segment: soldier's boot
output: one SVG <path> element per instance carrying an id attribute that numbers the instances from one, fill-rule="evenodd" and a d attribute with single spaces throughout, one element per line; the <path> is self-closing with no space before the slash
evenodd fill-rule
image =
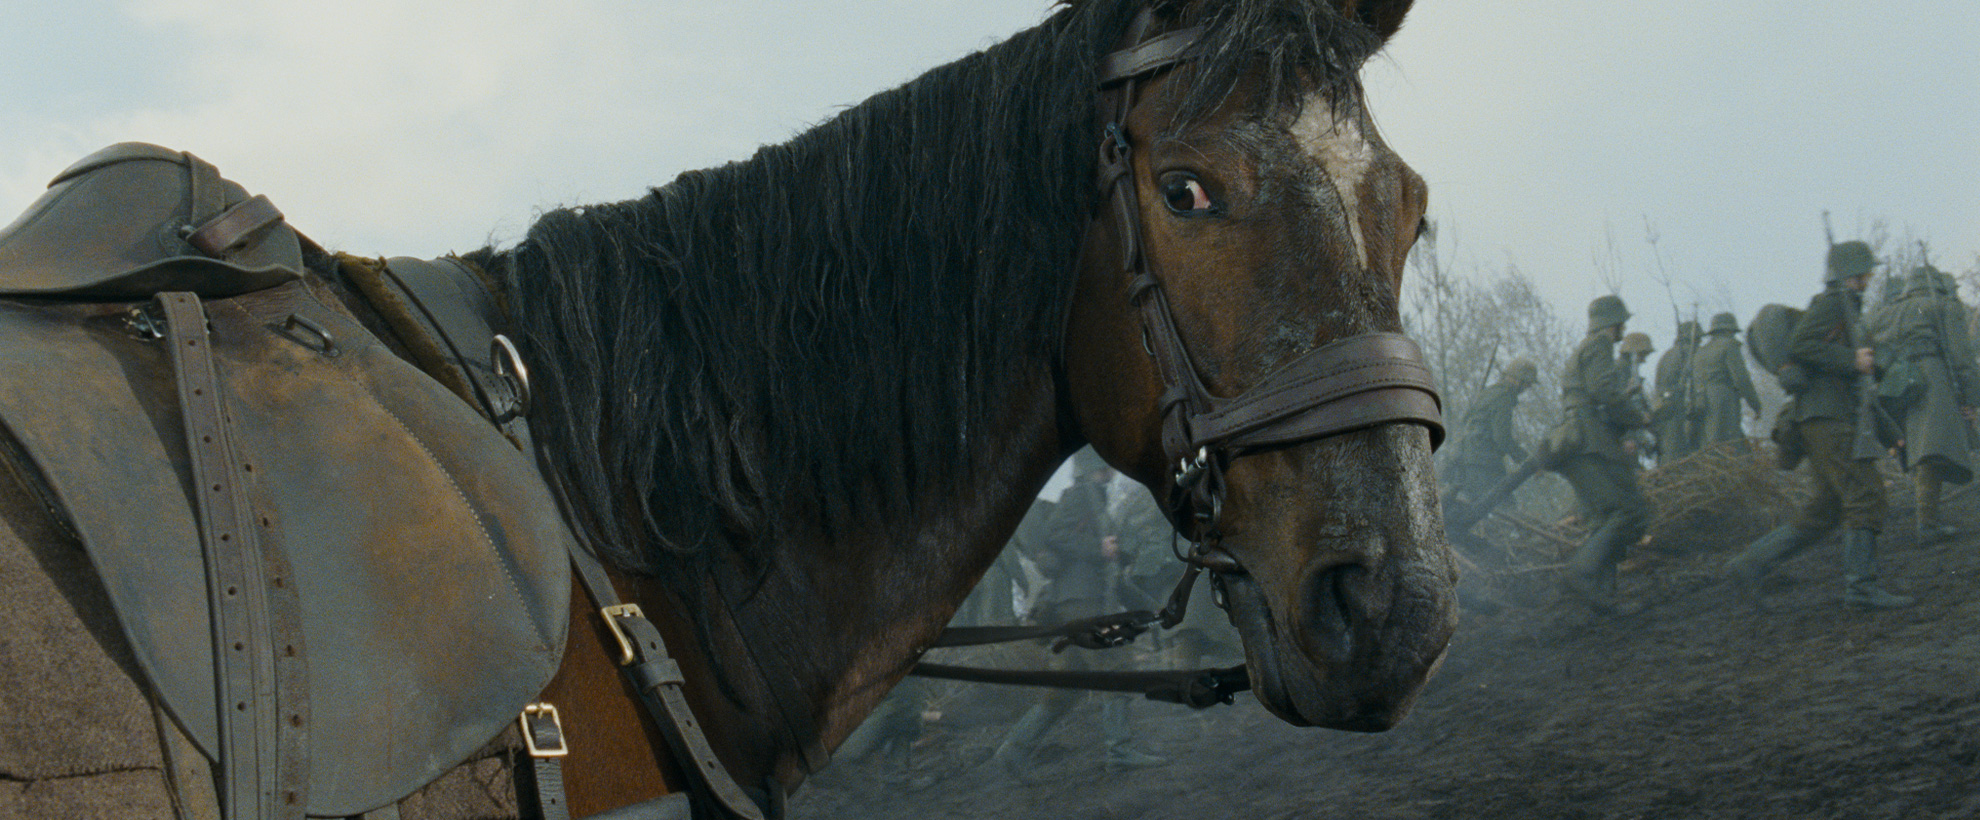
<path id="1" fill-rule="evenodd" d="M 1725 569 L 1728 580 L 1743 596 L 1751 600 L 1758 600 L 1762 580 L 1773 567 L 1797 554 L 1820 538 L 1822 530 L 1806 530 L 1785 523 L 1748 544 L 1742 551 L 1727 563 Z"/>
<path id="2" fill-rule="evenodd" d="M 1891 609 L 1912 606 L 1916 599 L 1886 591 L 1874 583 L 1878 577 L 1876 554 L 1876 531 L 1865 528 L 1853 528 L 1845 531 L 1843 537 L 1845 573 L 1843 599 L 1845 604 L 1859 608 Z"/>
<path id="3" fill-rule="evenodd" d="M 993 759 L 1005 773 L 1013 779 L 1023 783 L 1032 784 L 1040 781 L 1034 771 L 1032 761 L 1038 743 L 1053 722 L 1054 714 L 1043 702 L 1030 707 L 1008 731 L 993 755 Z"/>
<path id="4" fill-rule="evenodd" d="M 1102 725 L 1106 748 L 1105 755 L 1105 767 L 1110 770 L 1127 770 L 1149 768 L 1168 764 L 1169 759 L 1134 748 L 1134 738 L 1129 710 L 1131 701 L 1126 697 L 1108 696 L 1102 702 Z"/>
<path id="5" fill-rule="evenodd" d="M 1563 591 L 1569 596 L 1580 600 L 1598 613 L 1618 614 L 1615 590 L 1615 567 L 1627 545 L 1623 540 L 1623 523 L 1613 518 L 1593 531 L 1570 560 L 1563 581 Z"/>
<path id="6" fill-rule="evenodd" d="M 1915 484 L 1918 503 L 1917 510 L 1917 533 L 1921 542 L 1930 543 L 1950 538 L 1958 534 L 1958 529 L 1944 522 L 1940 515 L 1941 506 L 1940 502 L 1943 482 L 1933 464 L 1927 463 L 1919 466 Z"/>

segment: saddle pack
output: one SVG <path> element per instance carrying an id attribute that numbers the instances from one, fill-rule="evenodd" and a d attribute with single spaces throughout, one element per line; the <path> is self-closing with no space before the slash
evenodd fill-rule
<path id="1" fill-rule="evenodd" d="M 305 243 L 265 197 L 253 197 L 193 155 L 137 142 L 105 148 L 62 173 L 24 215 L 0 232 L 0 424 L 1 455 L 82 543 L 111 600 L 150 691 L 216 770 L 229 817 L 351 816 L 389 805 L 466 759 L 501 731 L 542 689 L 558 667 L 567 628 L 571 535 L 527 445 L 501 429 L 516 401 L 490 363 L 487 292 L 465 264 L 400 260 L 369 266 L 381 294 L 398 294 L 438 331 L 419 345 L 440 363 L 432 376 L 372 335 L 324 279 L 304 270 Z M 461 347 L 479 321 L 480 350 Z"/>

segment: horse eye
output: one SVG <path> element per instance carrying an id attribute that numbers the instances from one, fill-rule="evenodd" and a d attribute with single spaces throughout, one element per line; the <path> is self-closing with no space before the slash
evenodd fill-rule
<path id="1" fill-rule="evenodd" d="M 1171 174 L 1162 180 L 1162 193 L 1169 210 L 1180 215 L 1202 215 L 1212 211 L 1214 204 L 1200 181 L 1194 177 L 1186 174 Z"/>

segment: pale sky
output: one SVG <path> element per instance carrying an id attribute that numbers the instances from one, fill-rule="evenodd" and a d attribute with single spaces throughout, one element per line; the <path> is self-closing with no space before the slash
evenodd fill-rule
<path id="1" fill-rule="evenodd" d="M 429 256 L 517 238 L 537 211 L 558 205 L 628 198 L 685 170 L 747 157 L 758 144 L 781 141 L 840 108 L 1043 19 L 1048 0 L 845 0 L 823 3 L 645 0 L 345 0 L 335 3 L 264 0 L 16 0 L 0 13 L 0 219 L 11 219 L 68 163 L 108 143 L 137 139 L 197 152 L 254 192 L 268 194 L 304 232 L 331 247 L 366 254 Z M 1383 135 L 1430 183 L 1443 256 L 1463 270 L 1519 265 L 1572 317 L 1610 286 L 1596 273 L 1598 256 L 1619 274 L 1620 291 L 1662 347 L 1670 335 L 1669 307 L 1645 233 L 1648 218 L 1681 303 L 1748 315 L 1766 301 L 1804 302 L 1816 288 L 1823 250 L 1819 213 L 1830 209 L 1844 238 L 1877 219 L 1930 243 L 1942 268 L 1965 270 L 1980 252 L 1980 3 L 1964 0 L 1885 2 L 1493 0 L 1421 0 L 1387 53 L 1365 73 Z"/>

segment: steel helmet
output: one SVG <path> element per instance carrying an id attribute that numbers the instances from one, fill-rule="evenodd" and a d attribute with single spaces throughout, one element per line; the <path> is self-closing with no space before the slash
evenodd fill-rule
<path id="1" fill-rule="evenodd" d="M 1904 291 L 1906 295 L 1916 293 L 1921 294 L 1936 293 L 1942 290 L 1938 276 L 1939 272 L 1930 265 L 1922 265 L 1913 269 L 1905 279 L 1906 286 Z"/>
<path id="2" fill-rule="evenodd" d="M 1648 354 L 1654 351 L 1654 346 L 1649 336 L 1641 332 L 1631 332 L 1624 337 L 1619 348 L 1620 352 L 1627 354 Z"/>
<path id="3" fill-rule="evenodd" d="M 1828 252 L 1826 274 L 1824 282 L 1831 284 L 1847 279 L 1870 273 L 1877 263 L 1875 257 L 1867 243 L 1857 240 L 1852 240 L 1833 245 Z"/>
<path id="4" fill-rule="evenodd" d="M 1712 319 L 1710 331 L 1714 335 L 1722 333 L 1738 333 L 1740 329 L 1735 314 L 1728 312 L 1717 313 Z"/>
<path id="5" fill-rule="evenodd" d="M 1538 370 L 1534 362 L 1527 358 L 1521 357 L 1514 359 L 1506 364 L 1503 373 L 1506 378 L 1529 385 L 1537 382 Z"/>
<path id="6" fill-rule="evenodd" d="M 1630 318 L 1630 314 L 1620 297 L 1613 295 L 1606 295 L 1597 298 L 1590 303 L 1588 313 L 1590 322 L 1589 329 L 1591 333 L 1604 328 L 1623 324 Z"/>

